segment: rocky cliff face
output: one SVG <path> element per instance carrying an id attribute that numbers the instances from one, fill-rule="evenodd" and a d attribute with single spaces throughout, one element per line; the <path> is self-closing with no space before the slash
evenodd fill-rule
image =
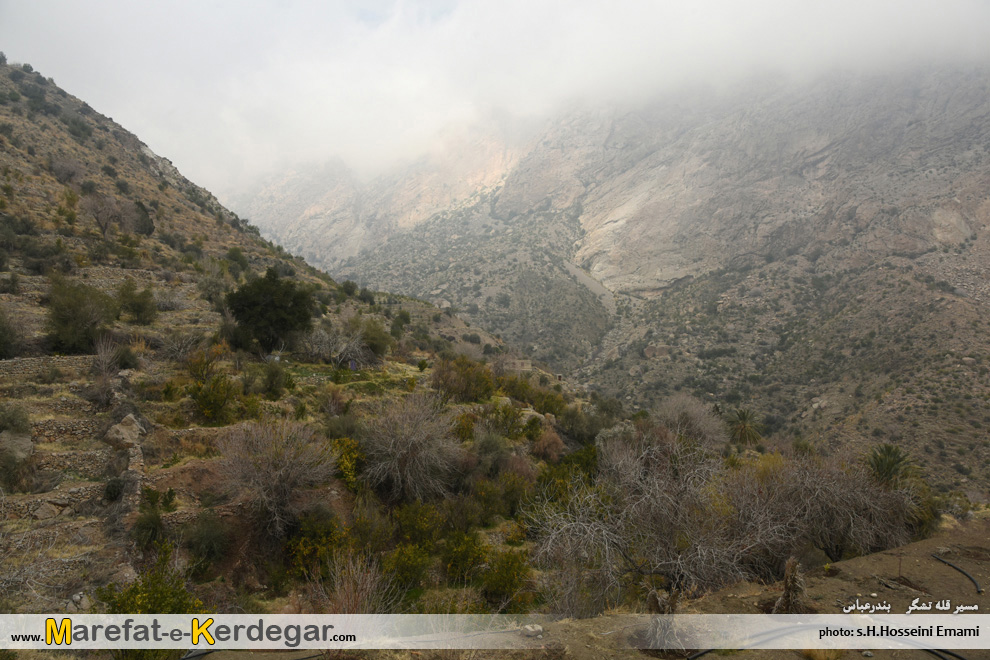
<path id="1" fill-rule="evenodd" d="M 687 390 L 725 405 L 751 405 L 767 414 L 774 437 L 841 444 L 860 435 L 919 443 L 916 451 L 937 456 L 947 482 L 965 483 L 968 466 L 948 470 L 946 451 L 977 448 L 979 429 L 990 421 L 972 402 L 990 395 L 983 334 L 990 325 L 990 249 L 986 231 L 990 213 L 990 69 L 952 68 L 860 77 L 836 75 L 801 84 L 762 79 L 730 92 L 685 92 L 630 111 L 583 111 L 553 120 L 523 138 L 467 138 L 387 177 L 362 185 L 338 168 L 326 175 L 314 171 L 265 188 L 273 204 L 254 203 L 252 215 L 274 238 L 340 276 L 455 306 L 468 318 L 588 386 L 642 407 L 675 390 Z M 292 190 L 306 189 L 305 204 Z"/>
<path id="2" fill-rule="evenodd" d="M 526 143 L 512 144 L 500 137 L 461 134 L 416 163 L 363 186 L 340 164 L 286 174 L 264 186 L 245 207 L 249 214 L 268 234 L 332 271 L 362 251 L 374 251 L 431 218 L 476 204 L 486 194 L 492 218 L 510 219 L 575 208 L 583 234 L 575 245 L 549 246 L 562 256 L 573 249 L 576 260 L 610 289 L 649 295 L 677 280 L 741 262 L 776 258 L 788 252 L 820 249 L 852 262 L 873 259 L 880 253 L 915 253 L 967 240 L 987 219 L 985 200 L 976 193 L 983 184 L 990 127 L 990 87 L 986 71 L 955 69 L 905 73 L 871 78 L 832 77 L 801 85 L 762 81 L 730 94 L 686 93 L 631 112 L 583 112 L 552 122 Z M 378 280 L 375 268 L 363 268 L 360 276 Z"/>
<path id="3" fill-rule="evenodd" d="M 453 131 L 441 140 L 433 151 L 387 175 L 368 182 L 362 181 L 340 161 L 285 172 L 256 186 L 236 202 L 270 237 L 315 264 L 333 272 L 345 261 L 363 251 L 375 249 L 391 237 L 398 235 L 439 213 L 474 203 L 485 192 L 497 188 L 516 162 L 517 154 L 506 136 L 496 137 L 476 132 Z"/>

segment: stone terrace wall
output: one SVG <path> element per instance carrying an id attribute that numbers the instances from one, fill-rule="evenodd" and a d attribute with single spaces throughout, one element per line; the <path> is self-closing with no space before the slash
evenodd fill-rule
<path id="1" fill-rule="evenodd" d="M 44 370 L 55 367 L 61 370 L 86 371 L 91 367 L 93 357 L 89 355 L 76 355 L 74 356 L 52 356 L 17 358 L 5 360 L 0 360 L 0 378 L 11 378 L 34 377 Z"/>

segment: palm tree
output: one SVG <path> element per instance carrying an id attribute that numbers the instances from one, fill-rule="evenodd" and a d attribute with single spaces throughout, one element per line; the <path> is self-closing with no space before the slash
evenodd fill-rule
<path id="1" fill-rule="evenodd" d="M 762 439 L 763 425 L 757 419 L 755 413 L 748 409 L 737 409 L 728 415 L 727 420 L 731 440 L 739 444 L 748 445 L 754 445 L 759 443 Z"/>
<path id="2" fill-rule="evenodd" d="M 867 460 L 868 465 L 875 480 L 881 485 L 887 488 L 897 487 L 905 480 L 915 474 L 916 468 L 907 453 L 897 446 L 884 443 L 873 448 Z"/>

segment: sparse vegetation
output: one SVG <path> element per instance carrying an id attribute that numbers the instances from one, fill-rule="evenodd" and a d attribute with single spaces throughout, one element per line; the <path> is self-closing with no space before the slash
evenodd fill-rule
<path id="1" fill-rule="evenodd" d="M 99 591 L 108 608 L 202 608 L 218 611 L 548 613 L 582 618 L 608 611 L 673 611 L 686 600 L 744 578 L 782 612 L 832 605 L 801 594 L 801 574 L 791 556 L 800 552 L 810 575 L 829 557 L 825 579 L 853 571 L 843 560 L 933 534 L 944 511 L 965 531 L 973 506 L 957 489 L 977 490 L 990 475 L 986 430 L 990 359 L 973 339 L 988 326 L 954 254 L 981 257 L 980 233 L 956 247 L 869 264 L 855 232 L 829 243 L 783 236 L 772 250 L 668 284 L 661 293 L 592 290 L 574 266 L 572 248 L 584 240 L 580 204 L 499 220 L 504 204 L 494 193 L 406 232 L 401 251 L 390 239 L 361 258 L 384 275 L 369 278 L 351 263 L 340 268 L 376 290 L 333 280 L 272 244 L 98 113 L 18 66 L 0 77 L 0 359 L 23 357 L 0 365 L 0 564 L 0 589 L 23 609 L 72 610 L 65 598 L 139 576 L 132 586 Z M 853 227 L 870 226 L 868 205 L 852 206 L 808 213 Z M 453 250 L 455 240 L 484 246 L 485 259 L 465 261 Z M 390 280 L 445 307 L 381 290 Z M 961 209 L 972 203 L 964 180 L 951 188 Z M 549 243 L 569 246 L 567 255 L 538 249 Z M 903 223 L 914 212 L 898 201 Z"/>

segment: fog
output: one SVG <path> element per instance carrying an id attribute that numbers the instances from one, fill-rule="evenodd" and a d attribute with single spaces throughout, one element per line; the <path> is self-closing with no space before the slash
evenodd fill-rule
<path id="1" fill-rule="evenodd" d="M 632 103 L 688 83 L 724 86 L 761 71 L 799 78 L 835 68 L 872 72 L 899 65 L 959 60 L 990 62 L 990 3 L 980 0 L 902 0 L 810 2 L 787 0 L 600 1 L 438 0 L 427 2 L 280 2 L 210 1 L 148 3 L 102 0 L 0 0 L 0 47 L 12 62 L 25 62 L 135 133 L 193 180 L 224 197 L 236 193 L 264 173 L 293 164 L 340 158 L 366 176 L 427 149 L 441 128 L 499 117 L 543 118 L 577 104 Z"/>

